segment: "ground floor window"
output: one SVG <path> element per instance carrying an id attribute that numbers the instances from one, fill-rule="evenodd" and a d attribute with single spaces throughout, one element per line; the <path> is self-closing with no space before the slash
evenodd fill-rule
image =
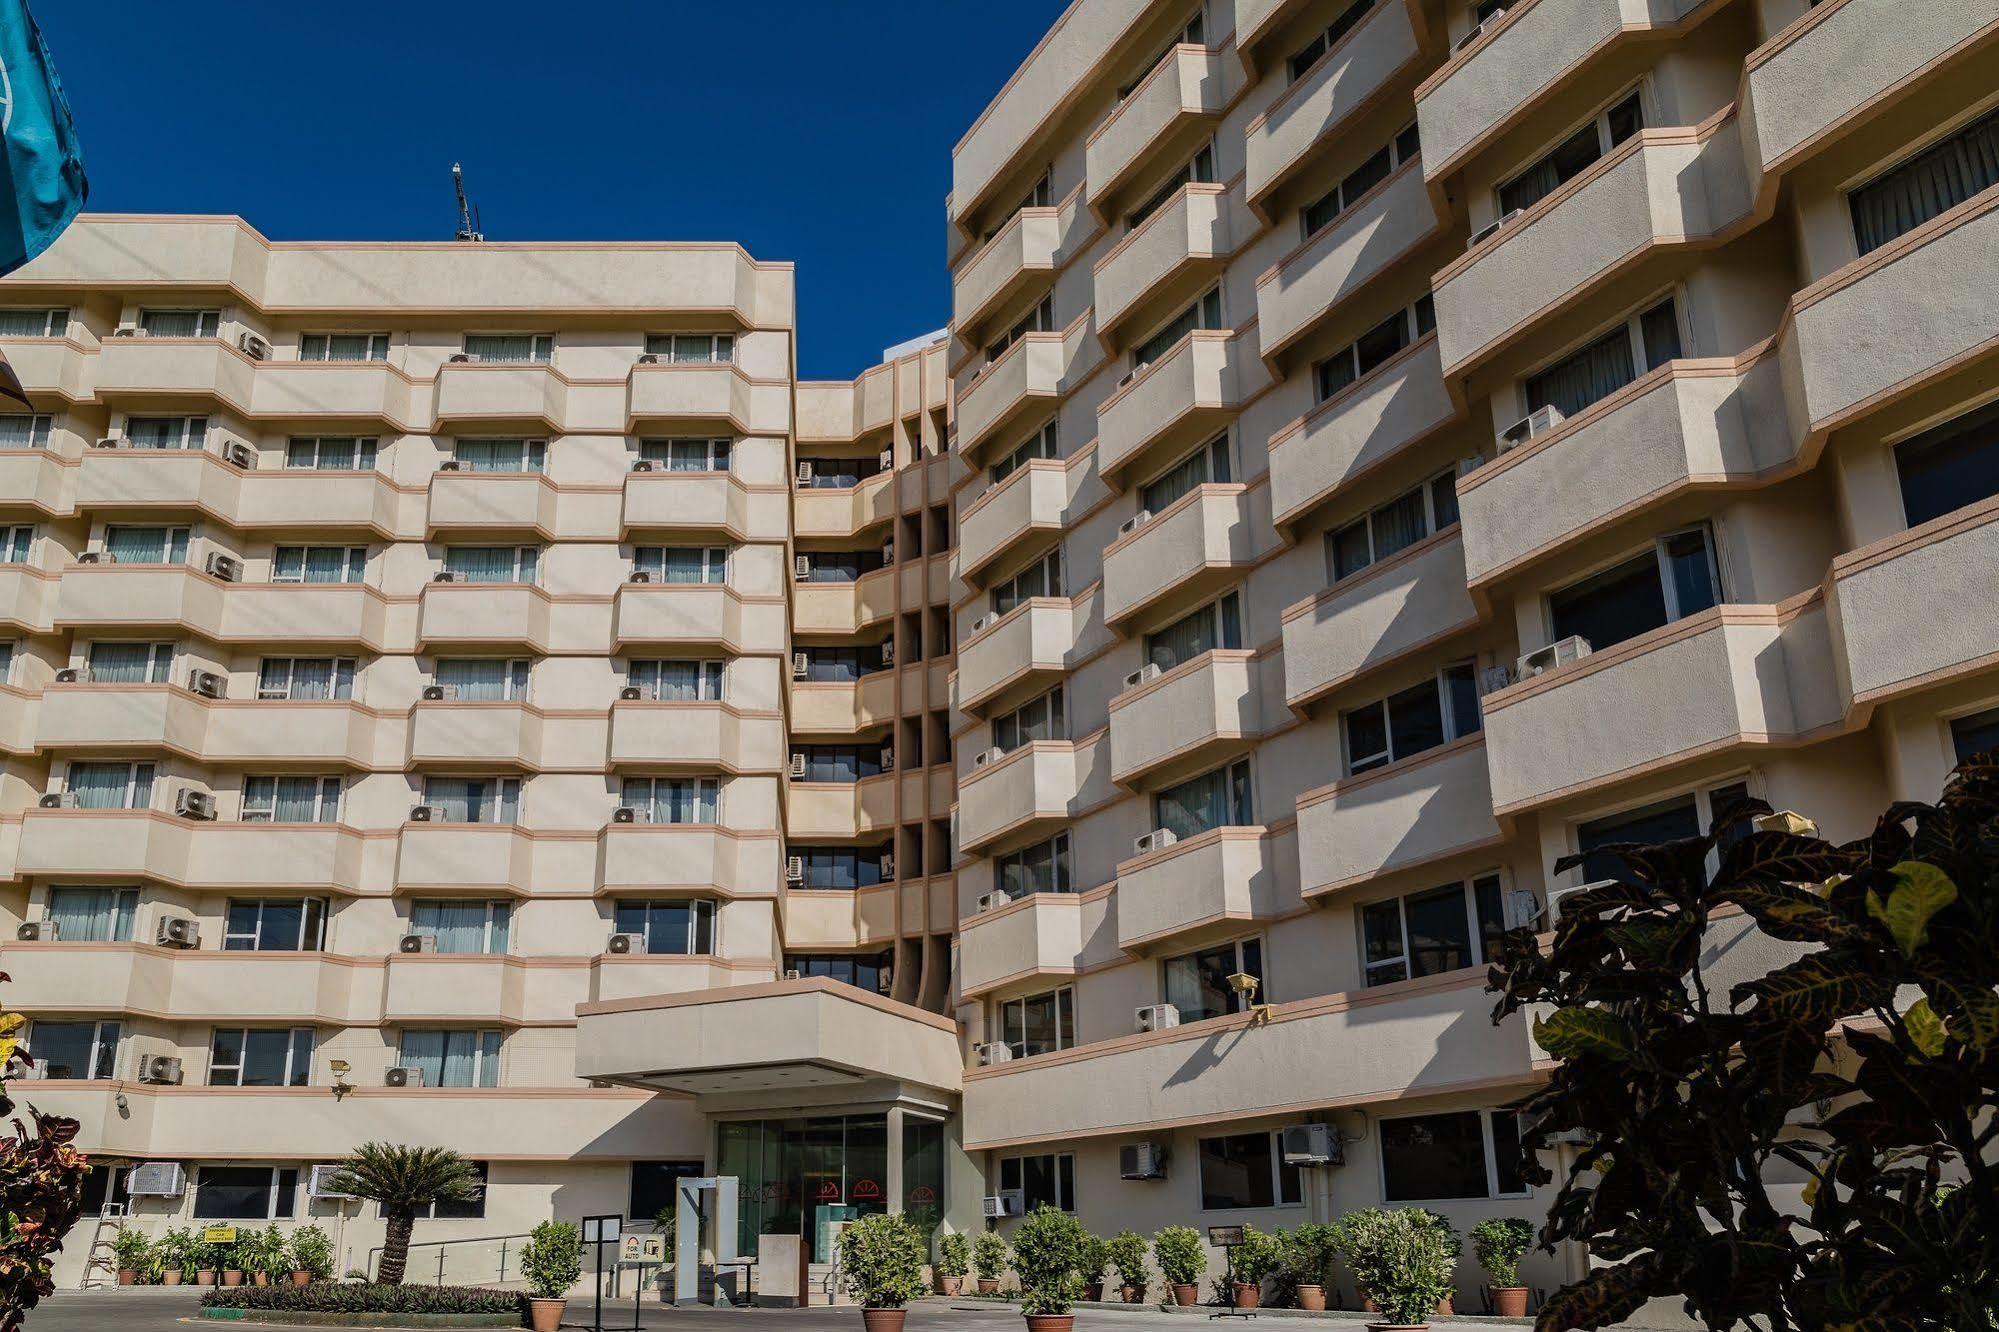
<path id="1" fill-rule="evenodd" d="M 1955 719 L 1950 725 L 1956 758 L 1959 763 L 1967 762 L 1975 755 L 1999 749 L 1999 707 L 1988 711 Z"/>
<path id="2" fill-rule="evenodd" d="M 1284 1164 L 1276 1133 L 1268 1131 L 1200 1139 L 1199 1160 L 1203 1210 L 1220 1210 L 1295 1205 L 1302 1201 L 1302 1183 L 1298 1166 Z"/>
<path id="3" fill-rule="evenodd" d="M 632 1161 L 630 1168 L 629 1202 L 627 1216 L 636 1222 L 656 1218 L 677 1208 L 677 1183 L 682 1178 L 702 1176 L 705 1172 L 701 1160 L 670 1160 L 666 1161 Z"/>
<path id="4" fill-rule="evenodd" d="M 1018 1191 L 1023 1194 L 1024 1212 L 1032 1212 L 1036 1207 L 1047 1204 L 1064 1211 L 1074 1211 L 1074 1156 L 1068 1153 L 1053 1153 L 1003 1158 L 1000 1163 L 1000 1192 Z"/>
<path id="5" fill-rule="evenodd" d="M 1509 1110 L 1473 1111 L 1384 1119 L 1379 1122 L 1385 1201 L 1395 1203 L 1525 1196 L 1529 1191 L 1525 1178 L 1518 1117 Z"/>
<path id="6" fill-rule="evenodd" d="M 203 1166 L 198 1168 L 192 1217 L 201 1220 L 254 1220 L 287 1219 L 294 1216 L 299 1171 L 295 1168 L 260 1166 Z"/>
<path id="7" fill-rule="evenodd" d="M 473 1165 L 478 1178 L 478 1192 L 472 1199 L 460 1201 L 436 1201 L 427 1209 L 418 1209 L 415 1213 L 416 1219 L 482 1219 L 485 1215 L 486 1189 L 489 1176 L 488 1163 L 475 1161 Z M 378 1203 L 375 1213 L 378 1219 L 384 1216 Z"/>

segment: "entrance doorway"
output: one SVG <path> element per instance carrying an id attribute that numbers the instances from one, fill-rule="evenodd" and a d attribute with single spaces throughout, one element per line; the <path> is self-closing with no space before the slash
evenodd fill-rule
<path id="1" fill-rule="evenodd" d="M 802 1235 L 812 1262 L 832 1262 L 835 1224 L 890 1210 L 908 1213 L 929 1236 L 941 1217 L 943 1206 L 943 1121 L 901 1112 L 719 1122 L 716 1173 L 739 1179 L 739 1250 L 753 1255 L 760 1234 Z M 891 1179 L 891 1159 L 899 1167 Z"/>

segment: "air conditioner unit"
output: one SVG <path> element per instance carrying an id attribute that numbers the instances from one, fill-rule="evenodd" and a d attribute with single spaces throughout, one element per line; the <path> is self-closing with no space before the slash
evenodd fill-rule
<path id="1" fill-rule="evenodd" d="M 456 571 L 445 569 L 436 572 L 432 577 L 432 583 L 454 583 L 459 581 L 459 575 Z"/>
<path id="2" fill-rule="evenodd" d="M 60 937 L 59 922 L 52 918 L 46 918 L 35 921 L 24 921 L 17 926 L 17 939 L 26 942 L 45 942 L 58 941 Z"/>
<path id="3" fill-rule="evenodd" d="M 981 895 L 976 899 L 975 914 L 984 914 L 1006 905 L 1014 900 L 1011 895 L 1002 890 L 994 890 Z"/>
<path id="4" fill-rule="evenodd" d="M 1119 1168 L 1121 1180 L 1156 1180 L 1166 1178 L 1168 1151 L 1162 1144 L 1148 1142 L 1121 1145 L 1119 1152 Z"/>
<path id="5" fill-rule="evenodd" d="M 783 973 L 783 979 L 786 981 L 798 981 L 803 979 L 803 972 L 798 969 L 786 969 Z"/>
<path id="6" fill-rule="evenodd" d="M 1577 661 L 1591 654 L 1592 646 L 1586 638 L 1573 635 L 1523 655 L 1518 659 L 1517 674 L 1522 679 L 1531 678 Z"/>
<path id="7" fill-rule="evenodd" d="M 895 758 L 895 749 L 891 746 L 885 746 L 881 749 L 880 766 L 884 773 L 894 771 L 896 765 Z"/>
<path id="8" fill-rule="evenodd" d="M 804 880 L 804 860 L 802 856 L 787 856 L 785 875 L 787 882 L 800 885 Z"/>
<path id="9" fill-rule="evenodd" d="M 1140 1033 L 1157 1031 L 1177 1027 L 1180 1023 L 1180 1014 L 1176 1006 L 1171 1004 L 1156 1004 L 1138 1007 L 1135 1011 L 1135 1030 Z"/>
<path id="10" fill-rule="evenodd" d="M 427 823 L 434 820 L 435 811 L 433 807 L 426 805 L 416 805 L 411 808 L 408 818 L 408 822 L 419 823 Z"/>
<path id="11" fill-rule="evenodd" d="M 660 363 L 660 358 L 658 354 L 654 353 L 641 353 L 637 359 L 637 364 L 644 365 L 656 365 Z"/>
<path id="12" fill-rule="evenodd" d="M 244 332 L 239 335 L 237 344 L 240 350 L 251 359 L 259 361 L 268 359 L 270 354 L 269 344 L 262 338 L 250 332 Z"/>
<path id="13" fill-rule="evenodd" d="M 885 471 L 892 469 L 894 465 L 893 449 L 883 449 L 878 456 L 879 467 Z"/>
<path id="14" fill-rule="evenodd" d="M 191 788 L 183 788 L 176 793 L 173 811 L 177 816 L 198 820 L 213 820 L 215 816 L 214 797 L 209 793 Z"/>
<path id="15" fill-rule="evenodd" d="M 895 856 L 891 853 L 884 853 L 880 859 L 880 871 L 883 881 L 893 881 L 896 876 Z"/>
<path id="16" fill-rule="evenodd" d="M 441 472 L 458 472 L 462 470 L 462 462 L 457 459 L 447 459 L 440 462 L 438 469 Z"/>
<path id="17" fill-rule="evenodd" d="M 878 973 L 877 990 L 879 994 L 886 996 L 891 994 L 893 986 L 893 968 L 883 966 Z"/>
<path id="18" fill-rule="evenodd" d="M 795 478 L 797 484 L 806 485 L 813 480 L 813 464 L 807 461 L 801 461 L 796 465 Z"/>
<path id="19" fill-rule="evenodd" d="M 142 1083 L 161 1085 L 179 1085 L 183 1076 L 182 1060 L 176 1056 L 160 1055 L 141 1056 L 138 1062 L 138 1080 Z"/>
<path id="20" fill-rule="evenodd" d="M 1024 1211 L 1024 1192 L 1020 1190 L 1006 1190 L 997 1194 L 985 1196 L 982 1200 L 982 1214 L 985 1218 L 992 1219 L 1022 1215 Z"/>
<path id="21" fill-rule="evenodd" d="M 649 570 L 635 566 L 628 572 L 627 582 L 641 584 L 652 582 L 652 576 Z"/>
<path id="22" fill-rule="evenodd" d="M 1481 696 L 1496 692 L 1509 686 L 1515 682 L 1514 668 L 1502 664 L 1482 669 L 1479 674 L 1479 686 Z"/>
<path id="23" fill-rule="evenodd" d="M 636 473 L 650 473 L 655 471 L 655 464 L 653 460 L 640 458 L 633 461 L 629 471 Z"/>
<path id="24" fill-rule="evenodd" d="M 619 701 L 653 701 L 656 697 L 654 687 L 647 685 L 628 685 L 621 688 L 619 692 Z"/>
<path id="25" fill-rule="evenodd" d="M 85 667 L 63 668 L 55 672 L 53 678 L 55 684 L 73 684 L 87 682 L 89 678 L 89 668 Z"/>
<path id="26" fill-rule="evenodd" d="M 77 555 L 76 562 L 83 565 L 114 564 L 118 562 L 115 555 L 106 551 L 85 551 Z"/>
<path id="27" fill-rule="evenodd" d="M 481 362 L 481 354 L 461 352 L 452 354 L 448 358 L 448 364 L 475 364 Z"/>
<path id="28" fill-rule="evenodd" d="M 1281 1134 L 1282 1159 L 1286 1165 L 1309 1166 L 1339 1165 L 1343 1163 L 1343 1143 L 1328 1124 L 1309 1123 L 1284 1127 Z"/>
<path id="29" fill-rule="evenodd" d="M 185 1194 L 186 1180 L 184 1168 L 177 1162 L 146 1162 L 130 1168 L 126 1178 L 126 1193 L 132 1197 L 179 1197 Z"/>
<path id="30" fill-rule="evenodd" d="M 80 802 L 76 794 L 70 791 L 46 793 L 38 799 L 38 807 L 44 809 L 72 809 L 80 807 Z"/>
<path id="31" fill-rule="evenodd" d="M 404 1066 L 391 1066 L 384 1071 L 384 1086 L 391 1088 L 419 1088 L 424 1086 L 424 1076 L 421 1068 Z"/>
<path id="32" fill-rule="evenodd" d="M 612 933 L 607 940 L 606 952 L 613 955 L 643 954 L 645 950 L 645 937 L 641 934 L 628 932 Z"/>
<path id="33" fill-rule="evenodd" d="M 1525 210 L 1515 208 L 1479 230 L 1472 235 L 1468 244 L 1468 249 L 1476 247 L 1518 219 Z"/>
<path id="34" fill-rule="evenodd" d="M 625 825 L 650 824 L 653 820 L 651 807 L 619 806 L 614 811 L 612 823 Z"/>
<path id="35" fill-rule="evenodd" d="M 430 933 L 412 933 L 402 936 L 399 945 L 399 952 L 403 954 L 411 954 L 434 953 L 437 948 L 437 940 L 435 935 Z"/>
<path id="36" fill-rule="evenodd" d="M 458 685 L 442 684 L 432 684 L 423 687 L 421 695 L 423 701 L 447 701 L 454 700 L 458 697 L 459 689 Z"/>
<path id="37" fill-rule="evenodd" d="M 1143 856 L 1170 846 L 1177 842 L 1177 835 L 1170 829 L 1160 828 L 1134 839 L 1134 855 Z"/>
<path id="38" fill-rule="evenodd" d="M 975 1055 L 979 1066 L 990 1066 L 1011 1061 L 1014 1057 L 1011 1047 L 1003 1042 L 991 1042 L 975 1046 Z"/>
<path id="39" fill-rule="evenodd" d="M 881 650 L 881 659 L 884 667 L 893 667 L 895 663 L 895 643 L 891 640 L 883 642 Z"/>
<path id="40" fill-rule="evenodd" d="M 255 470 L 257 460 L 255 451 L 241 443 L 232 442 L 223 445 L 220 451 L 223 457 L 230 465 L 242 470 Z"/>
<path id="41" fill-rule="evenodd" d="M 1134 532 L 1151 520 L 1152 516 L 1151 511 L 1142 509 L 1119 525 L 1118 536 L 1122 537 Z"/>
<path id="42" fill-rule="evenodd" d="M 155 941 L 158 946 L 190 950 L 199 948 L 199 927 L 197 921 L 190 917 L 163 916 L 156 922 Z"/>
<path id="43" fill-rule="evenodd" d="M 1595 1136 L 1585 1129 L 1569 1129 L 1548 1135 L 1545 1141 L 1547 1146 L 1552 1147 L 1560 1146 L 1580 1148 L 1591 1146 L 1595 1141 Z"/>
<path id="44" fill-rule="evenodd" d="M 1546 928 L 1552 928 L 1561 918 L 1563 901 L 1572 896 L 1588 890 L 1607 886 L 1614 881 L 1601 880 L 1588 883 L 1550 889 L 1547 894 L 1547 904 L 1545 922 Z"/>
<path id="45" fill-rule="evenodd" d="M 344 1170 L 344 1166 L 328 1164 L 319 1164 L 311 1166 L 308 1178 L 307 1193 L 308 1198 L 338 1201 L 353 1200 L 354 1195 L 335 1190 L 330 1185 Z"/>
<path id="46" fill-rule="evenodd" d="M 975 619 L 971 627 L 971 633 L 975 635 L 998 623 L 1000 615 L 996 613 L 988 613 Z"/>
<path id="47" fill-rule="evenodd" d="M 1148 663 L 1135 671 L 1126 675 L 1123 680 L 1123 689 L 1130 690 L 1159 677 L 1163 674 L 1163 669 L 1156 663 Z"/>
<path id="48" fill-rule="evenodd" d="M 122 338 L 143 337 L 150 336 L 149 330 L 136 326 L 121 326 L 113 330 L 113 336 Z"/>
<path id="49" fill-rule="evenodd" d="M 1116 384 L 1115 389 L 1122 389 L 1130 384 L 1149 368 L 1150 362 L 1140 362 L 1132 367 Z"/>
<path id="50" fill-rule="evenodd" d="M 1501 453 L 1505 452 L 1534 437 L 1552 430 L 1566 418 L 1560 409 L 1551 404 L 1540 408 L 1511 426 L 1497 437 Z"/>
<path id="51" fill-rule="evenodd" d="M 896 557 L 896 546 L 892 538 L 883 542 L 881 549 L 881 560 L 884 565 L 894 564 Z"/>
<path id="52" fill-rule="evenodd" d="M 219 699 L 225 696 L 227 681 L 225 676 L 215 672 L 196 670 L 190 672 L 188 679 L 188 687 L 191 692 L 207 698 Z"/>
<path id="53" fill-rule="evenodd" d="M 119 437 L 105 437 L 94 441 L 94 447 L 105 449 L 115 449 L 122 446 L 123 440 Z"/>
<path id="54" fill-rule="evenodd" d="M 790 755 L 789 766 L 789 775 L 795 779 L 803 779 L 807 772 L 807 757 L 801 753 L 794 752 Z"/>
<path id="55" fill-rule="evenodd" d="M 809 557 L 801 554 L 794 557 L 794 579 L 801 582 L 809 580 L 811 573 L 811 563 Z"/>
<path id="56" fill-rule="evenodd" d="M 1504 17 L 1506 10 L 1502 8 L 1493 11 L 1456 44 L 1455 51 L 1462 51 L 1474 44 L 1500 20 Z"/>
<path id="57" fill-rule="evenodd" d="M 17 1052 L 8 1056 L 4 1064 L 0 1066 L 0 1077 L 4 1077 L 7 1081 L 21 1081 L 34 1079 L 43 1075 L 41 1066 L 31 1065 L 24 1052 Z"/>
<path id="58" fill-rule="evenodd" d="M 1479 469 L 1485 461 L 1481 456 L 1471 455 L 1460 459 L 1456 465 L 1456 477 L 1461 478 L 1471 475 Z"/>
<path id="59" fill-rule="evenodd" d="M 809 665 L 807 654 L 803 652 L 793 652 L 791 673 L 794 680 L 801 680 L 807 677 Z"/>
<path id="60" fill-rule="evenodd" d="M 1008 752 L 996 746 L 987 749 L 974 755 L 973 762 L 974 769 L 981 768 L 997 762 Z"/>
<path id="61" fill-rule="evenodd" d="M 203 567 L 205 572 L 221 581 L 230 582 L 238 581 L 241 574 L 241 563 L 233 557 L 217 552 L 211 552 L 206 556 Z"/>

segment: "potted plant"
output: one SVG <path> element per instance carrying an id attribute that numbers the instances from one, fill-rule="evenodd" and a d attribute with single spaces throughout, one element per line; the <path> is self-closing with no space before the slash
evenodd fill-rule
<path id="1" fill-rule="evenodd" d="M 1093 1234 L 1086 1234 L 1083 1239 L 1078 1270 L 1083 1289 L 1082 1298 L 1088 1302 L 1100 1302 L 1103 1298 L 1105 1270 L 1110 1266 L 1109 1242 Z"/>
<path id="2" fill-rule="evenodd" d="M 997 1294 L 1000 1287 L 1000 1279 L 1006 1270 L 1008 1254 L 1005 1241 L 996 1231 L 988 1230 L 979 1234 L 973 1243 L 971 1260 L 976 1279 L 978 1295 L 989 1296 Z"/>
<path id="3" fill-rule="evenodd" d="M 927 1245 L 923 1235 L 909 1219 L 901 1214 L 875 1213 L 861 1217 L 841 1231 L 839 1241 L 840 1261 L 849 1295 L 861 1304 L 866 1332 L 901 1332 L 907 1313 L 906 1304 L 924 1293 L 923 1268 Z"/>
<path id="4" fill-rule="evenodd" d="M 1013 1234 L 1014 1267 L 1023 1288 L 1022 1309 L 1031 1332 L 1068 1332 L 1074 1325 L 1073 1305 L 1081 1292 L 1091 1236 L 1074 1216 L 1043 1203 L 1022 1221 Z"/>
<path id="5" fill-rule="evenodd" d="M 1279 1262 L 1280 1269 L 1293 1285 L 1298 1308 L 1309 1311 L 1324 1311 L 1327 1307 L 1327 1290 L 1332 1283 L 1334 1265 L 1337 1254 L 1337 1228 L 1327 1223 L 1305 1223 L 1284 1234 Z"/>
<path id="6" fill-rule="evenodd" d="M 116 1270 L 116 1277 L 118 1285 L 132 1285 L 139 1282 L 142 1274 L 150 1272 L 153 1246 L 146 1235 L 136 1230 L 125 1228 L 119 1230 L 112 1241 Z"/>
<path id="7" fill-rule="evenodd" d="M 1118 1274 L 1120 1282 L 1120 1297 L 1127 1305 L 1143 1302 L 1147 1281 L 1146 1261 L 1148 1247 L 1144 1237 L 1126 1228 L 1107 1242 L 1109 1261 Z"/>
<path id="8" fill-rule="evenodd" d="M 316 1224 L 309 1224 L 299 1228 L 293 1232 L 286 1247 L 286 1255 L 292 1283 L 296 1286 L 305 1286 L 316 1280 L 324 1280 L 331 1275 L 333 1263 L 333 1251 L 331 1243 L 324 1230 Z"/>
<path id="9" fill-rule="evenodd" d="M 1470 1233 L 1476 1259 L 1492 1283 L 1493 1312 L 1502 1317 L 1525 1317 L 1528 1309 L 1529 1289 L 1519 1281 L 1519 1263 L 1533 1245 L 1534 1229 L 1528 1220 L 1512 1217 L 1494 1217 L 1480 1221 Z"/>
<path id="10" fill-rule="evenodd" d="M 530 1326 L 537 1332 L 557 1332 L 570 1290 L 580 1278 L 582 1270 L 580 1231 L 573 1223 L 551 1220 L 536 1225 L 520 1253 L 521 1272 L 528 1285 Z"/>
<path id="11" fill-rule="evenodd" d="M 938 1294 L 954 1297 L 961 1295 L 965 1276 L 969 1269 L 971 1252 L 970 1242 L 962 1232 L 952 1231 L 938 1235 L 937 1252 L 933 1268 Z"/>
<path id="12" fill-rule="evenodd" d="M 286 1236 L 274 1223 L 259 1232 L 255 1232 L 245 1240 L 244 1266 L 249 1270 L 256 1285 L 266 1286 L 286 1280 L 289 1270 Z"/>
<path id="13" fill-rule="evenodd" d="M 1387 1223 L 1390 1214 L 1384 1209 L 1376 1207 L 1363 1207 L 1347 1213 L 1331 1225 L 1331 1243 L 1338 1254 L 1355 1273 L 1356 1290 L 1362 1312 L 1377 1312 L 1378 1308 L 1369 1289 L 1354 1264 L 1354 1255 L 1358 1247 L 1371 1242 L 1372 1231 Z"/>
<path id="14" fill-rule="evenodd" d="M 1358 1281 L 1374 1301 L 1383 1320 L 1368 1325 L 1372 1332 L 1405 1332 L 1428 1327 L 1427 1319 L 1453 1292 L 1451 1282 L 1456 1260 L 1445 1235 L 1418 1209 L 1376 1213 L 1348 1230 L 1344 1253 Z"/>
<path id="15" fill-rule="evenodd" d="M 1257 1309 L 1261 1303 L 1262 1283 L 1277 1267 L 1280 1248 L 1275 1237 L 1246 1224 L 1243 1229 L 1241 1241 L 1230 1249 L 1228 1278 L 1233 1308 L 1243 1310 Z"/>
<path id="16" fill-rule="evenodd" d="M 193 1268 L 195 1275 L 195 1283 L 199 1286 L 214 1286 L 217 1282 L 217 1268 L 219 1253 L 217 1246 L 195 1234 L 190 1233 L 188 1244 L 188 1255 L 184 1265 Z"/>
<path id="17" fill-rule="evenodd" d="M 168 1286 L 177 1286 L 183 1282 L 186 1273 L 193 1265 L 191 1232 L 183 1227 L 166 1230 L 154 1246 L 154 1260 L 159 1265 L 161 1283 Z"/>
<path id="18" fill-rule="evenodd" d="M 1197 1303 L 1199 1296 L 1198 1282 L 1207 1265 L 1206 1251 L 1199 1232 L 1188 1226 L 1166 1226 L 1156 1233 L 1153 1240 L 1153 1250 L 1156 1263 L 1178 1306 L 1187 1307 Z"/>
<path id="19" fill-rule="evenodd" d="M 1454 1267 L 1463 1252 L 1463 1241 L 1448 1219 L 1436 1212 L 1426 1209 L 1416 1209 L 1422 1219 L 1426 1219 L 1446 1246 Z M 1442 1317 L 1455 1315 L 1454 1293 L 1444 1295 L 1435 1312 Z"/>

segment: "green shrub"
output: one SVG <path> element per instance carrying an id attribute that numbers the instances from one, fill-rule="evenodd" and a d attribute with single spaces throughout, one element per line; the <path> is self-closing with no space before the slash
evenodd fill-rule
<path id="1" fill-rule="evenodd" d="M 295 1230 L 290 1237 L 287 1247 L 288 1262 L 291 1269 L 308 1271 L 315 1280 L 323 1280 L 331 1275 L 334 1257 L 332 1245 L 324 1230 L 316 1224 L 308 1224 Z"/>
<path id="2" fill-rule="evenodd" d="M 194 1250 L 196 1242 L 190 1229 L 183 1227 L 167 1229 L 160 1237 L 155 1246 L 155 1259 L 161 1271 L 178 1271 L 190 1274 L 194 1269 Z"/>
<path id="3" fill-rule="evenodd" d="M 1207 1265 L 1206 1250 L 1199 1233 L 1189 1226 L 1166 1226 L 1155 1234 L 1153 1244 L 1155 1260 L 1165 1281 L 1172 1285 L 1197 1284 Z"/>
<path id="4" fill-rule="evenodd" d="M 150 1280 L 154 1276 L 157 1259 L 155 1246 L 145 1234 L 134 1229 L 126 1228 L 118 1231 L 112 1242 L 117 1269 L 136 1271 L 142 1280 Z"/>
<path id="5" fill-rule="evenodd" d="M 222 1257 L 222 1248 L 202 1238 L 199 1233 L 190 1231 L 186 1243 L 186 1256 L 183 1262 L 184 1271 L 218 1270 Z"/>
<path id="6" fill-rule="evenodd" d="M 677 1199 L 676 1202 L 662 1208 L 653 1220 L 653 1231 L 663 1237 L 664 1249 L 669 1263 L 673 1261 L 677 1240 Z"/>
<path id="7" fill-rule="evenodd" d="M 923 1270 L 927 1245 L 921 1231 L 901 1214 L 876 1213 L 861 1217 L 841 1231 L 839 1240 L 840 1258 L 849 1294 L 865 1308 L 900 1308 L 924 1293 Z"/>
<path id="8" fill-rule="evenodd" d="M 580 1232 L 574 1223 L 551 1220 L 536 1225 L 520 1254 L 521 1270 L 533 1296 L 540 1299 L 563 1299 L 580 1278 L 582 1269 Z"/>
<path id="9" fill-rule="evenodd" d="M 1281 1250 L 1279 1242 L 1275 1236 L 1262 1232 L 1249 1225 L 1244 1225 L 1241 1241 L 1229 1250 L 1229 1278 L 1233 1282 L 1260 1287 L 1264 1279 L 1278 1269 Z"/>
<path id="10" fill-rule="evenodd" d="M 1137 1287 L 1142 1291 L 1147 1283 L 1147 1259 L 1148 1247 L 1145 1238 L 1132 1230 L 1124 1229 L 1109 1240 L 1106 1245 L 1110 1264 L 1118 1273 L 1120 1284 Z"/>
<path id="11" fill-rule="evenodd" d="M 1078 1273 L 1086 1285 L 1102 1284 L 1105 1272 L 1110 1265 L 1109 1243 L 1101 1237 L 1085 1233 L 1079 1257 Z"/>
<path id="12" fill-rule="evenodd" d="M 1075 1302 L 1082 1294 L 1082 1279 L 1073 1271 L 1060 1273 L 1024 1290 L 1020 1303 L 1021 1313 L 1035 1316 L 1071 1314 Z"/>
<path id="13" fill-rule="evenodd" d="M 938 1236 L 935 1269 L 939 1276 L 950 1278 L 963 1278 L 969 1269 L 971 1247 L 967 1236 L 961 1232 L 951 1231 Z"/>
<path id="14" fill-rule="evenodd" d="M 1498 1288 L 1516 1287 L 1520 1285 L 1518 1264 L 1535 1242 L 1533 1225 L 1525 1219 L 1510 1217 L 1494 1217 L 1480 1221 L 1470 1232 L 1476 1260 Z"/>
<path id="15" fill-rule="evenodd" d="M 1042 1309 L 1036 1312 L 1065 1313 L 1076 1294 L 1065 1293 L 1070 1285 L 1081 1284 L 1064 1280 L 1080 1275 L 1088 1233 L 1074 1216 L 1045 1203 L 1035 1208 L 1016 1228 L 1012 1237 L 1014 1270 L 1018 1273 L 1024 1293 L 1041 1293 L 1042 1300 L 1065 1304 L 1061 1309 Z"/>
<path id="16" fill-rule="evenodd" d="M 1359 1285 L 1375 1303 L 1386 1321 L 1409 1325 L 1426 1322 L 1439 1302 L 1455 1293 L 1451 1280 L 1456 1264 L 1453 1235 L 1436 1224 L 1433 1215 L 1413 1208 L 1396 1211 L 1368 1209 L 1348 1215 L 1342 1222 L 1342 1251 Z"/>
<path id="17" fill-rule="evenodd" d="M 1007 1269 L 1008 1251 L 1005 1240 L 996 1231 L 988 1230 L 980 1233 L 973 1243 L 971 1262 L 977 1278 L 989 1280 L 999 1279 Z"/>
<path id="18" fill-rule="evenodd" d="M 317 1282 L 301 1287 L 289 1285 L 222 1287 L 209 1289 L 202 1298 L 203 1307 L 260 1311 L 352 1314 L 522 1314 L 523 1298 L 515 1292 L 468 1287 Z"/>
<path id="19" fill-rule="evenodd" d="M 262 1273 L 274 1280 L 289 1272 L 285 1234 L 273 1223 L 262 1230 L 248 1230 L 241 1235 L 236 1246 L 235 1260 L 246 1272 Z"/>
<path id="20" fill-rule="evenodd" d="M 1280 1269 L 1294 1285 L 1315 1285 L 1330 1288 L 1334 1283 L 1334 1269 L 1338 1254 L 1338 1228 L 1328 1223 L 1305 1223 L 1283 1234 L 1279 1262 Z"/>

